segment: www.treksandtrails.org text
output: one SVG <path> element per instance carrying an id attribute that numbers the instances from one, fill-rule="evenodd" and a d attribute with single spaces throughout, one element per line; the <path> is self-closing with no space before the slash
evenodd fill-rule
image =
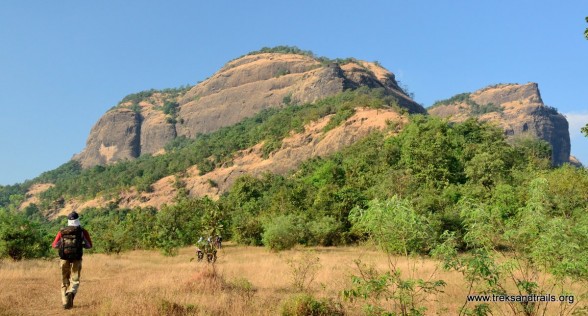
<path id="1" fill-rule="evenodd" d="M 574 295 L 562 295 L 558 296 L 549 294 L 541 295 L 497 295 L 493 294 L 491 295 L 467 295 L 467 302 L 539 302 L 566 302 L 570 304 L 574 303 Z"/>

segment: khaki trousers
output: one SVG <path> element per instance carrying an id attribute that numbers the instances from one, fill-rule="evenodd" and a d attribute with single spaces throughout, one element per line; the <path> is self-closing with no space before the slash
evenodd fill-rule
<path id="1" fill-rule="evenodd" d="M 82 267 L 82 259 L 76 260 L 66 260 L 60 259 L 60 264 L 62 275 L 62 287 L 61 285 L 62 303 L 65 305 L 67 302 L 66 293 L 71 292 L 75 294 L 79 288 L 80 280 L 80 275 Z"/>

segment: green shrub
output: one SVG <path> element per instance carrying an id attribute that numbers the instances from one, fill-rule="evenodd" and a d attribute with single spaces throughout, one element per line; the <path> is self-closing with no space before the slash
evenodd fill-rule
<path id="1" fill-rule="evenodd" d="M 503 111 L 502 107 L 493 103 L 490 103 L 482 105 L 472 102 L 471 107 L 471 114 L 476 115 L 482 115 L 487 113 L 496 112 L 501 112 Z"/>
<path id="2" fill-rule="evenodd" d="M 282 69 L 279 69 L 277 73 L 276 73 L 274 77 L 276 78 L 286 75 L 290 74 L 290 70 L 281 68 Z"/>
<path id="3" fill-rule="evenodd" d="M 188 91 L 192 87 L 189 85 L 185 85 L 177 88 L 168 88 L 160 90 L 152 89 L 142 91 L 125 96 L 119 103 L 119 105 L 125 103 L 130 102 L 139 104 L 139 102 L 144 101 L 148 99 L 156 93 L 160 93 L 164 94 L 168 98 L 174 98 Z"/>
<path id="4" fill-rule="evenodd" d="M 150 90 L 141 91 L 136 93 L 130 94 L 124 97 L 119 103 L 120 104 L 130 102 L 137 104 L 142 101 L 145 100 L 150 97 L 155 93 L 158 91 L 154 89 L 150 89 Z"/>
<path id="5" fill-rule="evenodd" d="M 243 277 L 239 277 L 229 281 L 227 285 L 231 291 L 235 292 L 238 295 L 246 302 L 250 302 L 257 291 L 255 287 L 248 279 Z"/>
<path id="6" fill-rule="evenodd" d="M 364 308 L 367 315 L 391 315 L 414 316 L 428 315 L 426 306 L 424 306 L 427 301 L 434 299 L 434 295 L 440 293 L 446 284 L 443 280 L 433 280 L 435 273 L 434 271 L 428 278 L 422 279 L 409 277 L 416 275 L 416 263 L 410 263 L 411 259 L 407 257 L 409 269 L 408 277 L 404 276 L 393 260 L 388 260 L 390 270 L 382 273 L 372 266 L 365 265 L 359 260 L 355 260 L 359 275 L 352 275 L 352 287 L 343 291 L 342 295 L 346 299 L 352 302 L 359 301 L 365 301 Z M 390 302 L 393 304 L 387 304 L 383 302 Z"/>
<path id="7" fill-rule="evenodd" d="M 184 306 L 177 303 L 165 300 L 161 300 L 158 307 L 158 311 L 160 315 L 171 315 L 178 316 L 197 315 L 198 311 L 197 306 L 190 304 Z"/>
<path id="8" fill-rule="evenodd" d="M 232 234 L 235 241 L 241 244 L 249 245 L 254 246 L 259 246 L 263 245 L 262 239 L 262 235 L 264 230 L 263 225 L 257 217 L 253 216 L 241 216 L 233 218 Z"/>
<path id="9" fill-rule="evenodd" d="M 263 244 L 270 249 L 276 251 L 290 249 L 300 242 L 305 237 L 305 228 L 301 218 L 293 214 L 289 215 L 282 215 L 274 217 L 270 222 L 264 225 L 264 230 L 262 237 Z"/>
<path id="10" fill-rule="evenodd" d="M 199 199 L 183 199 L 174 205 L 164 205 L 161 210 L 157 213 L 154 229 L 156 236 L 156 246 L 166 255 L 172 256 L 177 255 L 178 248 L 186 246 L 191 244 L 195 244 L 200 236 L 212 236 L 221 233 L 222 226 L 222 218 L 220 218 L 217 204 L 206 197 Z"/>
<path id="11" fill-rule="evenodd" d="M 271 138 L 267 140 L 263 143 L 262 150 L 262 157 L 266 159 L 268 158 L 270 154 L 277 150 L 281 148 L 282 144 L 282 139 Z"/>
<path id="12" fill-rule="evenodd" d="M 470 101 L 470 93 L 462 93 L 454 96 L 448 99 L 437 101 L 429 108 L 432 108 L 443 105 L 449 105 L 457 103 L 466 103 Z"/>
<path id="13" fill-rule="evenodd" d="M 280 46 L 270 47 L 264 47 L 259 50 L 250 52 L 246 55 L 252 55 L 266 53 L 272 53 L 293 54 L 303 55 L 307 56 L 314 57 L 314 53 L 311 51 L 307 50 L 303 50 L 295 46 L 291 46 L 281 45 Z"/>
<path id="14" fill-rule="evenodd" d="M 342 227 L 341 223 L 334 218 L 330 216 L 326 216 L 317 219 L 308 223 L 308 244 L 310 245 L 333 246 L 339 244 L 341 240 L 341 233 Z"/>
<path id="15" fill-rule="evenodd" d="M 433 251 L 437 257 L 443 260 L 444 268 L 460 272 L 469 283 L 469 295 L 475 293 L 495 293 L 504 295 L 514 293 L 525 296 L 547 293 L 558 295 L 572 295 L 583 300 L 588 296 L 588 259 L 588 218 L 585 211 L 571 219 L 571 215 L 556 214 L 548 215 L 551 211 L 549 192 L 549 183 L 546 178 L 538 177 L 530 181 L 522 191 L 526 191 L 523 203 L 511 213 L 504 213 L 502 200 L 511 200 L 512 193 L 503 189 L 494 204 L 487 204 L 471 199 L 464 199 L 457 204 L 466 232 L 463 238 L 469 248 L 467 253 L 457 252 L 458 241 L 452 232 L 447 232 L 442 236 L 445 241 Z M 504 303 L 514 315 L 545 315 L 549 302 L 542 301 L 528 302 L 514 301 Z M 571 304 L 554 304 L 551 314 L 582 315 L 582 306 Z M 465 301 L 460 314 L 469 315 L 481 306 Z M 568 287 L 570 283 L 583 285 L 574 288 Z M 549 275 L 550 281 L 545 283 L 545 275 Z"/>
<path id="16" fill-rule="evenodd" d="M 368 234 L 373 241 L 383 250 L 388 253 L 407 256 L 412 253 L 425 253 L 429 250 L 434 247 L 434 237 L 432 228 L 427 218 L 417 213 L 408 201 L 395 196 L 390 199 L 383 201 L 375 200 L 369 201 L 367 210 L 354 209 L 350 215 L 350 218 L 354 229 L 360 232 Z"/>
<path id="17" fill-rule="evenodd" d="M 493 103 L 483 104 L 479 104 L 475 102 L 470 98 L 471 94 L 469 93 L 462 93 L 454 96 L 448 99 L 435 102 L 430 108 L 432 108 L 444 105 L 450 105 L 454 104 L 465 103 L 470 106 L 470 114 L 477 116 L 492 112 L 501 112 L 503 111 L 502 107 Z"/>
<path id="18" fill-rule="evenodd" d="M 355 109 L 351 108 L 343 108 L 334 115 L 323 129 L 323 132 L 326 132 L 340 125 L 340 124 L 348 119 L 355 114 Z"/>
<path id="19" fill-rule="evenodd" d="M 281 313 L 282 316 L 332 316 L 345 315 L 341 305 L 328 299 L 317 299 L 309 294 L 301 294 L 290 297 L 286 300 L 282 306 Z"/>
<path id="20" fill-rule="evenodd" d="M 18 214 L 0 209 L 0 258 L 10 257 L 14 260 L 20 260 L 24 259 L 44 257 L 49 255 L 50 251 L 51 238 L 41 224 L 29 220 L 22 214 Z"/>
<path id="21" fill-rule="evenodd" d="M 15 204 L 14 198 L 19 197 L 24 197 L 31 183 L 24 184 L 17 184 L 4 186 L 0 184 L 0 207 L 6 207 L 10 204 Z M 17 206 L 19 205 L 14 205 Z"/>
<path id="22" fill-rule="evenodd" d="M 290 105 L 291 105 L 292 99 L 292 95 L 291 93 L 283 97 L 282 103 L 287 106 Z"/>
<path id="23" fill-rule="evenodd" d="M 315 279 L 321 267 L 320 258 L 312 251 L 304 251 L 295 256 L 286 260 L 286 261 L 290 269 L 293 288 L 299 291 L 309 291 L 311 286 Z"/>

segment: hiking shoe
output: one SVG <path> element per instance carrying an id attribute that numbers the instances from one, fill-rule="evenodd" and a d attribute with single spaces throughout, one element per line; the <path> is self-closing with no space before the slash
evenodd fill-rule
<path id="1" fill-rule="evenodd" d="M 71 309 L 73 306 L 73 293 L 69 292 L 67 293 L 66 294 L 66 298 L 67 302 L 64 306 L 63 304 L 64 309 Z"/>

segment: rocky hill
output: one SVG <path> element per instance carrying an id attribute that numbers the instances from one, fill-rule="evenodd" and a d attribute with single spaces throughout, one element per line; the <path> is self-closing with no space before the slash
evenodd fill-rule
<path id="1" fill-rule="evenodd" d="M 239 176 L 246 174 L 259 176 L 266 172 L 284 174 L 296 169 L 301 163 L 315 157 L 325 157 L 351 145 L 376 130 L 400 131 L 408 121 L 407 113 L 428 113 L 401 89 L 391 73 L 377 64 L 352 59 L 342 60 L 328 60 L 308 54 L 261 52 L 247 55 L 229 62 L 213 76 L 193 87 L 157 91 L 151 90 L 129 95 L 100 118 L 89 135 L 86 148 L 74 157 L 84 169 L 72 165 L 57 173 L 63 181 L 51 180 L 28 190 L 21 208 L 40 201 L 47 217 L 65 214 L 74 209 L 110 206 L 126 208 L 153 206 L 157 208 L 174 202 L 178 195 L 219 197 L 228 191 Z M 570 161 L 570 144 L 567 120 L 555 110 L 543 103 L 536 83 L 522 85 L 511 84 L 488 87 L 472 93 L 464 93 L 436 103 L 428 109 L 430 114 L 458 122 L 474 117 L 498 124 L 512 138 L 528 135 L 546 140 L 553 146 L 553 164 L 559 165 Z M 265 113 L 294 113 L 290 109 L 320 113 L 307 120 L 297 116 L 300 125 L 293 127 L 278 119 L 261 127 Z M 125 164 L 96 169 L 103 177 L 98 180 L 88 168 L 137 158 L 145 153 L 155 156 L 134 161 L 121 169 L 124 173 L 112 175 L 112 170 Z M 256 135 L 246 141 L 236 135 L 250 135 L 239 125 L 249 120 L 249 130 L 274 130 L 276 123 L 292 129 L 263 136 Z M 187 147 L 180 156 L 175 150 L 187 139 L 197 139 L 194 146 L 208 136 L 216 141 L 199 147 Z M 240 141 L 238 148 L 213 137 L 227 134 Z M 212 152 L 206 149 L 218 145 L 233 149 Z M 164 156 L 165 148 L 173 139 L 180 145 L 167 148 L 172 151 Z M 353 105 L 345 106 L 344 95 L 353 96 Z M 44 202 L 38 198 L 45 193 Z M 376 99 L 381 105 L 371 104 Z"/>
<path id="2" fill-rule="evenodd" d="M 545 105 L 542 100 L 537 83 L 529 83 L 527 84 L 503 84 L 487 87 L 471 93 L 465 93 L 457 95 L 447 100 L 437 102 L 428 109 L 429 114 L 444 117 L 455 122 L 460 122 L 472 117 L 476 117 L 483 121 L 494 122 L 503 128 L 508 136 L 512 138 L 528 135 L 547 141 L 552 147 L 552 161 L 554 165 L 560 165 L 570 161 L 570 139 L 567 119 L 554 108 Z"/>
<path id="3" fill-rule="evenodd" d="M 281 107 L 288 104 L 302 104 L 315 101 L 347 90 L 361 87 L 380 88 L 397 99 L 398 105 L 411 113 L 425 113 L 424 109 L 410 98 L 398 85 L 393 74 L 375 63 L 360 61 L 353 59 L 330 61 L 309 54 L 255 53 L 233 60 L 208 79 L 185 91 L 153 91 L 129 97 L 101 117 L 92 129 L 82 152 L 74 157 L 85 168 L 138 157 L 142 154 L 156 154 L 162 152 L 168 142 L 179 136 L 191 138 L 199 134 L 209 133 L 225 126 L 230 126 L 267 108 Z"/>
<path id="4" fill-rule="evenodd" d="M 324 129 L 331 119 L 332 115 L 327 116 L 305 125 L 303 131 L 291 134 L 283 140 L 280 148 L 265 158 L 262 152 L 263 143 L 237 152 L 230 163 L 205 174 L 201 175 L 197 165 L 190 167 L 182 176 L 172 175 L 163 178 L 154 183 L 150 192 L 139 192 L 135 187 L 126 190 L 115 197 L 107 198 L 100 196 L 90 200 L 70 199 L 52 213 L 51 217 L 67 214 L 73 210 L 94 207 L 103 207 L 107 205 L 116 205 L 121 208 L 150 207 L 160 208 L 164 204 L 173 204 L 180 187 L 186 190 L 189 195 L 195 197 L 209 196 L 215 199 L 229 190 L 237 179 L 246 174 L 258 177 L 267 172 L 279 174 L 284 174 L 295 169 L 303 162 L 315 157 L 326 157 L 348 146 L 365 137 L 373 131 L 386 129 L 390 122 L 394 122 L 395 129 L 391 132 L 399 132 L 408 121 L 408 116 L 397 113 L 394 109 L 380 109 L 358 108 L 353 115 L 342 124 L 325 132 Z M 35 195 L 51 186 L 46 186 L 36 192 L 30 192 L 30 201 L 35 201 Z"/>

